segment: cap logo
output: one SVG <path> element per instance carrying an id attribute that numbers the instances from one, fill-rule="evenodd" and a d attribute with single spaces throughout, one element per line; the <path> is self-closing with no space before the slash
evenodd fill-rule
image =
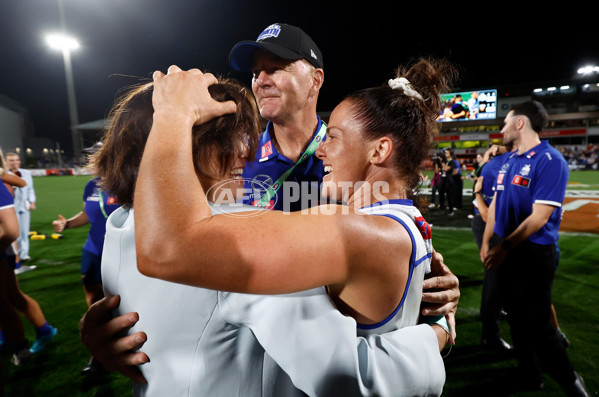
<path id="1" fill-rule="evenodd" d="M 311 56 L 312 57 L 317 60 L 318 59 L 316 55 L 312 49 L 310 50 Z"/>
<path id="2" fill-rule="evenodd" d="M 277 24 L 273 24 L 269 26 L 268 26 L 258 37 L 256 41 L 261 41 L 272 37 L 277 38 L 281 31 L 281 26 Z"/>

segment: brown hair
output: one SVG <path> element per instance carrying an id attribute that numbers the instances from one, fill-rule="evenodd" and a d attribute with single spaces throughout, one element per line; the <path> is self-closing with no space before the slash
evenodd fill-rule
<path id="1" fill-rule="evenodd" d="M 448 91 L 451 84 L 457 76 L 457 69 L 445 60 L 420 59 L 411 66 L 396 69 L 396 77 L 404 77 L 409 81 L 411 88 L 421 95 L 422 99 L 408 95 L 400 88 L 392 89 L 387 82 L 380 86 L 361 90 L 347 96 L 344 100 L 349 100 L 356 119 L 362 122 L 364 136 L 369 140 L 387 136 L 393 139 L 395 150 L 395 163 L 399 176 L 405 180 L 408 196 L 418 204 L 417 196 L 412 193 L 420 184 L 420 174 L 422 162 L 427 156 L 433 138 L 440 130 L 436 120 L 443 106 L 440 96 L 441 92 Z"/>
<path id="2" fill-rule="evenodd" d="M 152 104 L 153 82 L 129 88 L 117 101 L 109 113 L 110 124 L 103 137 L 103 147 L 91 157 L 90 164 L 101 178 L 101 188 L 112 194 L 123 207 L 132 208 L 136 181 L 144 149 L 153 122 L 153 108 Z M 192 129 L 192 148 L 195 170 L 198 175 L 209 176 L 204 169 L 214 153 L 218 153 L 221 171 L 227 171 L 233 156 L 239 155 L 246 146 L 250 148 L 249 159 L 254 157 L 260 132 L 259 115 L 254 97 L 250 91 L 235 80 L 219 78 L 219 83 L 209 87 L 210 94 L 215 100 L 222 101 L 233 100 L 237 105 L 237 110 L 234 114 L 224 115 Z"/>

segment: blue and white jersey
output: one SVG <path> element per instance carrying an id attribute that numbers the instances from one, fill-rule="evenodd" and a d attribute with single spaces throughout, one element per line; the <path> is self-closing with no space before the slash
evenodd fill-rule
<path id="1" fill-rule="evenodd" d="M 246 204 L 253 205 L 255 201 L 259 201 L 260 195 L 266 187 L 274 185 L 278 178 L 285 172 L 295 165 L 295 162 L 278 152 L 270 135 L 273 123 L 269 122 L 258 143 L 258 147 L 254 161 L 247 163 L 244 171 L 245 187 L 246 195 L 242 202 Z M 310 197 L 310 200 L 305 200 L 305 205 L 312 206 L 318 203 L 324 168 L 322 161 L 314 153 L 300 163 L 287 178 L 275 196 L 270 201 L 269 209 L 292 211 L 302 210 L 302 202 L 301 197 Z M 313 138 L 317 135 L 323 123 L 319 116 L 318 123 Z M 300 193 L 299 189 L 308 190 Z"/>
<path id="2" fill-rule="evenodd" d="M 387 396 L 440 395 L 445 381 L 444 363 L 439 352 L 436 334 L 429 325 L 424 324 L 381 335 L 356 337 L 356 320 L 340 313 L 333 305 L 323 287 L 297 293 L 273 296 L 221 292 L 178 284 L 144 276 L 137 269 L 133 211 L 121 207 L 109 216 L 102 260 L 102 276 L 105 295 L 121 294 L 121 302 L 116 314 L 139 312 L 139 321 L 128 333 L 143 331 L 149 336 L 142 349 L 152 360 L 140 367 L 148 384 L 134 384 L 134 396 L 225 396 L 230 397 L 361 396 L 368 395 Z M 214 214 L 257 210 L 250 206 L 211 206 Z"/>
<path id="3" fill-rule="evenodd" d="M 539 145 L 520 155 L 516 152 L 507 154 L 497 175 L 495 186 L 496 192 L 495 232 L 504 239 L 513 232 L 532 212 L 532 206 L 536 203 L 549 205 L 555 208 L 548 221 L 540 230 L 530 236 L 527 240 L 535 244 L 547 245 L 556 243 L 559 237 L 558 231 L 561 221 L 561 208 L 565 195 L 569 173 L 568 165 L 562 155 L 544 140 Z"/>
<path id="4" fill-rule="evenodd" d="M 402 224 L 409 234 L 412 241 L 412 250 L 409 275 L 403 296 L 396 310 L 384 320 L 376 324 L 357 324 L 358 335 L 378 334 L 417 324 L 419 318 L 424 276 L 431 271 L 431 262 L 433 250 L 431 232 L 431 228 L 418 209 L 414 207 L 411 200 L 391 200 L 378 202 L 370 206 L 360 209 L 360 211 L 371 215 L 386 216 Z"/>
<path id="5" fill-rule="evenodd" d="M 10 208 L 14 208 L 14 199 L 12 195 L 10 193 L 8 189 L 4 184 L 5 183 L 0 182 L 0 210 L 2 210 Z"/>

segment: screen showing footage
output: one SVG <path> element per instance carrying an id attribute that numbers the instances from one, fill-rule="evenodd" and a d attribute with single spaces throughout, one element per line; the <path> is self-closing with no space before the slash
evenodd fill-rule
<path id="1" fill-rule="evenodd" d="M 437 120 L 441 122 L 480 120 L 496 119 L 497 109 L 497 90 L 492 89 L 482 90 L 442 94 L 441 97 L 443 104 L 443 109 Z"/>

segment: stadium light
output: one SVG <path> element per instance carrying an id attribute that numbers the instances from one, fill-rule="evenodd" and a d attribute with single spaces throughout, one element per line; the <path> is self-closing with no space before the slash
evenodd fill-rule
<path id="1" fill-rule="evenodd" d="M 50 34 L 46 36 L 46 41 L 50 48 L 61 51 L 63 56 L 66 81 L 70 121 L 70 126 L 72 138 L 74 157 L 77 162 L 80 158 L 81 154 L 81 141 L 77 127 L 79 124 L 77 107 L 75 94 L 74 81 L 71 60 L 71 51 L 78 49 L 79 45 L 78 41 L 74 38 L 64 34 L 59 33 L 55 34 Z"/>
<path id="2" fill-rule="evenodd" d="M 588 65 L 578 69 L 577 73 L 582 75 L 586 75 L 594 73 L 599 73 L 599 66 L 589 65 Z"/>
<path id="3" fill-rule="evenodd" d="M 54 49 L 63 51 L 64 50 L 72 51 L 78 49 L 79 45 L 78 41 L 74 38 L 66 35 L 60 34 L 48 34 L 46 37 L 46 41 L 49 46 Z"/>

